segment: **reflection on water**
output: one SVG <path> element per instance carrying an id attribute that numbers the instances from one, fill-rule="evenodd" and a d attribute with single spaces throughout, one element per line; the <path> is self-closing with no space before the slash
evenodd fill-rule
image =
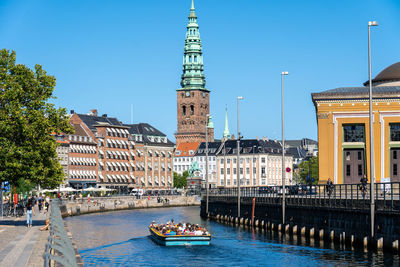
<path id="1" fill-rule="evenodd" d="M 249 266 L 321 266 L 374 265 L 378 266 L 389 265 L 399 266 L 399 259 L 397 255 L 367 252 L 327 244 L 281 234 L 257 229 L 239 228 L 229 226 L 210 221 L 205 221 L 199 218 L 199 207 L 183 207 L 185 208 L 147 209 L 105 213 L 67 218 L 66 220 L 86 266 L 194 266 Z M 172 218 L 176 221 L 197 223 L 209 229 L 213 237 L 210 246 L 161 247 L 156 244 L 149 238 L 148 225 L 153 219 L 157 222 L 167 222 Z"/>

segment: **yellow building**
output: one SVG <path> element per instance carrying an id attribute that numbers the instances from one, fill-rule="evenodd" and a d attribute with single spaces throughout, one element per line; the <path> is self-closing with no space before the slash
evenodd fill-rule
<path id="1" fill-rule="evenodd" d="M 366 175 L 369 181 L 370 173 L 369 160 L 369 83 L 365 82 L 363 87 L 347 87 L 334 89 L 312 94 L 312 99 L 316 109 L 318 128 L 319 160 L 319 183 L 326 183 L 329 177 L 335 183 L 342 184 L 359 183 L 362 176 Z M 373 118 L 374 152 L 375 172 L 376 182 L 380 182 L 382 178 L 389 178 L 393 182 L 400 182 L 400 62 L 388 67 L 378 74 L 373 81 Z"/>

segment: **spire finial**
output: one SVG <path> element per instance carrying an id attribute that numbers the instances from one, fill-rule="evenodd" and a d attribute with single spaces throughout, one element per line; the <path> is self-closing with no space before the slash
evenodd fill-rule
<path id="1" fill-rule="evenodd" d="M 223 134 L 223 138 L 228 139 L 229 139 L 230 135 L 228 124 L 227 108 L 226 106 L 225 122 L 225 126 Z"/>
<path id="2" fill-rule="evenodd" d="M 192 0 L 191 5 L 191 11 L 194 11 L 195 10 L 194 5 L 194 0 Z"/>

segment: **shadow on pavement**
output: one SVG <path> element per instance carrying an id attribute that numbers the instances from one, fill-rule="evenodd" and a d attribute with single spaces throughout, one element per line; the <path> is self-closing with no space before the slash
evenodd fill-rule
<path id="1" fill-rule="evenodd" d="M 9 226 L 26 226 L 26 220 L 18 220 L 6 219 L 2 219 L 4 220 L 0 220 L 0 226 L 4 225 Z M 46 221 L 44 220 L 33 220 L 32 222 L 32 226 L 42 226 L 46 224 Z"/>

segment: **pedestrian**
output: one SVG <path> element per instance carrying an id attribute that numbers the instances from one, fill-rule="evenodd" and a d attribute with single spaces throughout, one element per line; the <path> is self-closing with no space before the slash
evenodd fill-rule
<path id="1" fill-rule="evenodd" d="M 33 203 L 32 199 L 29 199 L 27 203 L 26 209 L 27 223 L 27 227 L 31 227 L 32 225 L 32 218 L 34 214 L 35 216 L 34 210 Z"/>
<path id="2" fill-rule="evenodd" d="M 38 204 L 39 214 L 41 212 L 43 204 L 43 199 L 41 195 L 40 195 L 38 200 Z"/>

